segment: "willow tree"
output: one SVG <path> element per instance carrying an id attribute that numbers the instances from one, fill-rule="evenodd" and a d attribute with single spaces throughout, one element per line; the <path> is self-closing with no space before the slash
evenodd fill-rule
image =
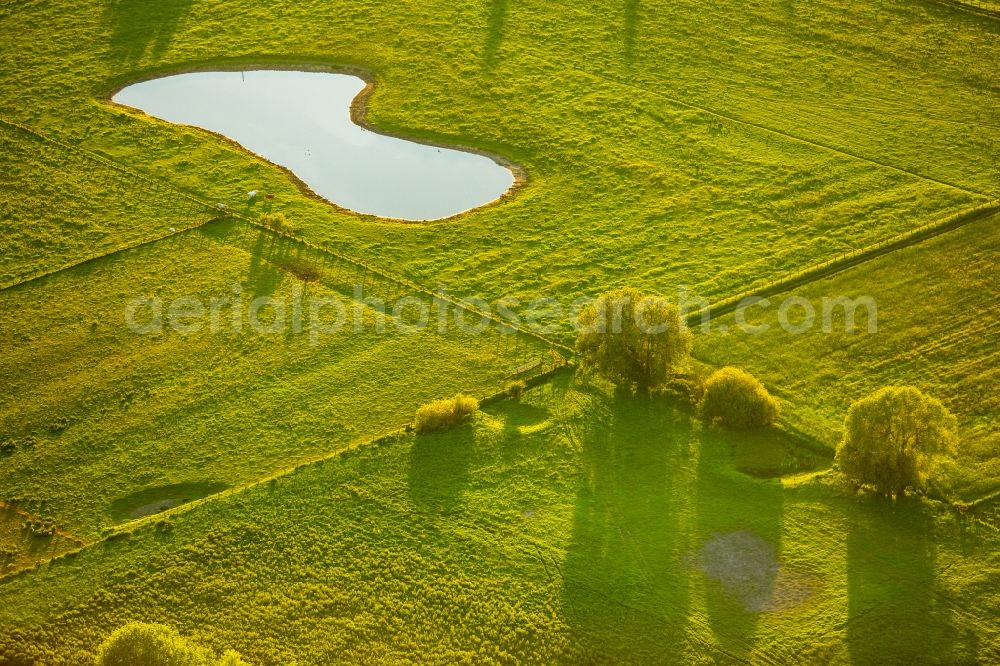
<path id="1" fill-rule="evenodd" d="M 636 288 L 624 288 L 604 294 L 584 309 L 579 315 L 577 349 L 581 365 L 587 368 L 593 368 L 616 385 L 642 389 L 651 389 L 662 385 L 685 364 L 691 352 L 692 336 L 677 307 L 663 298 L 645 296 Z"/>
<path id="2" fill-rule="evenodd" d="M 857 483 L 869 486 L 886 495 L 899 495 L 908 488 L 926 489 L 931 470 L 936 459 L 954 454 L 958 441 L 957 420 L 940 401 L 911 386 L 883 388 L 850 406 L 846 419 L 844 437 L 837 450 L 837 463 L 842 472 Z"/>

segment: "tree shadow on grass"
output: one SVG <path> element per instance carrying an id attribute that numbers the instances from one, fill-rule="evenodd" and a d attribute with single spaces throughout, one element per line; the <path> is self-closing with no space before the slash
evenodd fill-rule
<path id="1" fill-rule="evenodd" d="M 847 645 L 852 663 L 865 664 L 976 663 L 977 640 L 974 629 L 957 627 L 952 618 L 960 619 L 951 603 L 936 590 L 935 569 L 936 550 L 932 511 L 917 501 L 905 498 L 896 502 L 872 497 L 857 497 L 848 509 L 850 524 L 847 542 L 848 621 L 847 626 Z"/>
<path id="2" fill-rule="evenodd" d="M 251 297 L 267 296 L 272 294 L 280 283 L 283 276 L 282 272 L 274 265 L 286 255 L 291 241 L 276 234 L 261 229 L 256 231 L 257 236 L 250 249 L 250 262 L 248 266 L 246 288 Z"/>
<path id="3" fill-rule="evenodd" d="M 492 72 L 498 63 L 500 49 L 503 39 L 503 34 L 507 17 L 509 0 L 491 0 L 487 26 L 487 32 L 484 51 L 484 69 L 488 72 Z"/>
<path id="4" fill-rule="evenodd" d="M 107 4 L 106 20 L 113 25 L 113 31 L 110 41 L 110 48 L 112 59 L 119 62 L 134 63 L 148 55 L 154 60 L 159 60 L 167 49 L 183 18 L 190 10 L 193 0 L 113 0 Z"/>
<path id="5" fill-rule="evenodd" d="M 689 580 L 684 563 L 689 549 L 689 505 L 693 475 L 690 447 L 691 425 L 689 415 L 658 399 L 617 395 L 610 401 L 594 400 L 594 409 L 586 410 L 575 425 L 571 440 L 579 442 L 583 472 L 574 510 L 572 536 L 562 568 L 564 577 L 563 614 L 574 634 L 573 640 L 584 660 L 659 663 L 673 659 L 684 662 L 689 602 Z"/>
<path id="6" fill-rule="evenodd" d="M 469 482 L 475 445 L 475 434 L 471 425 L 466 424 L 446 432 L 416 436 L 411 452 L 408 482 L 411 499 L 420 509 L 437 513 L 450 513 L 459 507 L 463 493 Z"/>
<path id="7" fill-rule="evenodd" d="M 749 658 L 756 642 L 756 629 L 761 613 L 775 610 L 780 601 L 777 586 L 779 578 L 783 511 L 783 496 L 781 483 L 755 480 L 735 473 L 732 457 L 733 450 L 746 435 L 711 427 L 702 430 L 697 473 L 697 545 L 692 564 L 703 582 L 708 623 L 718 646 L 725 653 L 740 659 Z"/>
<path id="8" fill-rule="evenodd" d="M 624 28 L 623 32 L 624 54 L 625 61 L 627 66 L 631 67 L 635 59 L 635 47 L 639 24 L 640 0 L 625 0 L 624 7 Z"/>

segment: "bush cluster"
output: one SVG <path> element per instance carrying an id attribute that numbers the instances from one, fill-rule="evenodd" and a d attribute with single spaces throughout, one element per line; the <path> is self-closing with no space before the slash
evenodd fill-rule
<path id="1" fill-rule="evenodd" d="M 37 439 L 33 436 L 27 436 L 19 440 L 12 438 L 0 441 L 0 457 L 12 455 L 19 449 L 30 449 L 35 447 L 37 443 Z"/>
<path id="2" fill-rule="evenodd" d="M 479 404 L 476 399 L 460 393 L 452 398 L 433 401 L 419 408 L 415 414 L 414 429 L 419 433 L 426 433 L 438 431 L 453 427 L 459 423 L 466 417 L 479 409 Z"/>
<path id="3" fill-rule="evenodd" d="M 506 385 L 506 391 L 507 395 L 515 399 L 519 399 L 523 396 L 527 389 L 527 383 L 522 380 L 515 380 Z"/>
<path id="4" fill-rule="evenodd" d="M 183 637 L 173 628 L 156 623 L 129 622 L 113 632 L 98 649 L 97 664 L 103 666 L 245 666 L 245 663 L 236 651 L 228 651 L 220 658 L 215 657 L 209 650 Z"/>
<path id="5" fill-rule="evenodd" d="M 22 524 L 22 528 L 28 531 L 34 536 L 52 537 L 56 532 L 56 527 L 54 523 L 38 518 L 29 518 Z"/>
<path id="6" fill-rule="evenodd" d="M 754 376 L 740 369 L 733 367 L 725 367 L 712 374 L 705 383 L 703 396 L 700 405 L 700 415 L 707 421 L 720 423 L 729 429 L 740 430 L 764 427 L 772 424 L 778 416 L 780 404 Z"/>

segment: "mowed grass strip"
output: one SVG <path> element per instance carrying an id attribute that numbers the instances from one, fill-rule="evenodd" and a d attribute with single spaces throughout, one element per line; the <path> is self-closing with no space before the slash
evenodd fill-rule
<path id="1" fill-rule="evenodd" d="M 712 364 L 734 364 L 748 368 L 786 401 L 788 420 L 832 446 L 839 440 L 846 411 L 850 403 L 885 385 L 912 384 L 941 399 L 958 418 L 962 437 L 960 469 L 953 480 L 962 496 L 975 497 L 995 489 L 1000 482 L 1000 406 L 994 386 L 1000 378 L 1000 351 L 996 346 L 1000 324 L 994 305 L 1000 291 L 995 275 L 1000 253 L 996 227 L 1000 218 L 993 216 L 784 294 L 771 297 L 769 308 L 751 307 L 745 313 L 750 326 L 769 326 L 760 335 L 741 331 L 732 315 L 713 321 L 713 333 L 696 337 L 696 357 Z M 857 333 L 847 334 L 843 307 L 833 308 L 829 334 L 823 330 L 823 299 L 871 297 L 877 308 L 877 332 L 869 333 L 865 307 L 857 309 Z M 783 330 L 777 311 L 786 298 L 805 299 L 816 312 L 815 325 L 798 335 Z M 794 327 L 804 322 L 804 306 L 796 305 L 789 310 L 788 320 Z"/>
<path id="2" fill-rule="evenodd" d="M 463 334 L 453 326 L 448 334 L 439 336 L 434 321 L 424 333 L 402 333 L 389 321 L 383 334 L 376 333 L 374 309 L 361 307 L 361 332 L 354 332 L 353 300 L 318 284 L 304 284 L 277 265 L 195 231 L 0 293 L 0 433 L 16 445 L 13 454 L 0 460 L 2 499 L 17 499 L 68 530 L 90 537 L 117 522 L 267 475 L 272 471 L 403 425 L 421 403 L 463 390 L 478 396 L 494 392 L 517 360 L 498 354 L 496 336 Z M 242 289 L 241 331 L 231 328 L 232 307 L 222 308 L 220 331 L 211 333 L 207 314 L 201 331 L 181 334 L 169 326 L 169 304 L 178 297 L 196 298 L 208 311 L 213 298 L 232 299 L 235 287 Z M 338 333 L 310 338 L 310 297 L 338 297 L 346 304 L 347 323 Z M 126 325 L 126 306 L 133 298 L 161 298 L 165 331 L 141 336 Z M 264 295 L 285 302 L 285 326 L 274 333 L 252 329 L 247 310 L 253 298 Z M 294 295 L 302 291 L 302 333 L 292 331 Z M 275 320 L 275 310 L 268 305 L 258 319 L 265 327 Z M 151 311 L 140 307 L 135 320 L 148 324 Z M 335 312 L 328 307 L 322 317 L 327 325 L 335 320 Z"/>
<path id="3" fill-rule="evenodd" d="M 169 623 L 217 649 L 234 648 L 255 663 L 367 663 L 406 660 L 418 653 L 424 663 L 604 663 L 689 663 L 703 661 L 771 663 L 922 663 L 929 653 L 949 664 L 992 660 L 1000 648 L 992 612 L 998 595 L 987 564 L 996 560 L 997 532 L 918 501 L 891 502 L 854 496 L 813 478 L 755 479 L 735 471 L 734 461 L 746 455 L 744 437 L 705 429 L 667 401 L 636 399 L 564 379 L 478 413 L 456 431 L 432 435 L 402 435 L 200 507 L 0 583 L 0 648 L 8 658 L 60 663 L 85 661 L 107 632 L 130 618 Z"/>

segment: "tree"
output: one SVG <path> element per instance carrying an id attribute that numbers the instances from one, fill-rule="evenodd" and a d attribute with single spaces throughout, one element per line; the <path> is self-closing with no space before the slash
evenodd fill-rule
<path id="1" fill-rule="evenodd" d="M 836 461 L 842 472 L 857 483 L 870 486 L 885 495 L 899 495 L 908 488 L 926 489 L 929 476 L 936 459 L 954 454 L 958 440 L 957 419 L 936 399 L 911 386 L 883 388 L 852 404 L 846 416 L 844 437 L 837 450 Z"/>
<path id="2" fill-rule="evenodd" d="M 769 426 L 776 419 L 780 409 L 779 401 L 771 396 L 761 382 L 748 372 L 734 367 L 725 367 L 713 373 L 706 382 L 700 408 L 701 417 L 710 422 L 717 420 L 727 427 L 736 430 L 748 429 Z"/>
<path id="3" fill-rule="evenodd" d="M 99 666 L 247 666 L 235 651 L 227 651 L 219 660 L 208 650 L 182 637 L 175 629 L 161 624 L 136 622 L 132 621 L 114 631 L 98 649 L 97 662 Z"/>
<path id="4" fill-rule="evenodd" d="M 596 370 L 616 385 L 642 389 L 652 389 L 663 385 L 675 370 L 682 366 L 690 354 L 692 343 L 692 336 L 677 307 L 662 298 L 645 296 L 636 288 L 624 288 L 604 294 L 580 313 L 577 348 L 582 366 Z"/>

